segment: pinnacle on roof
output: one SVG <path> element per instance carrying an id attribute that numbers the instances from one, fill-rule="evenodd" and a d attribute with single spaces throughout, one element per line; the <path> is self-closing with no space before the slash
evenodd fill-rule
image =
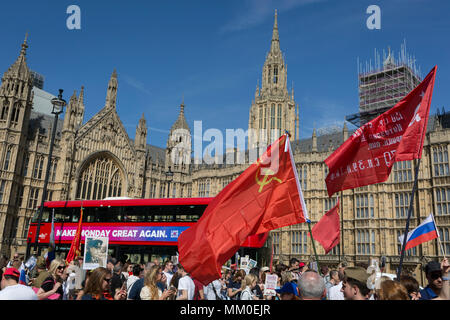
<path id="1" fill-rule="evenodd" d="M 277 17 L 277 10 L 275 9 L 274 23 L 273 30 L 271 45 L 271 52 L 278 52 L 280 51 L 279 38 L 278 26 Z"/>
<path id="2" fill-rule="evenodd" d="M 28 33 L 26 33 L 25 38 L 21 46 L 21 50 L 19 56 L 16 61 L 12 64 L 6 73 L 13 73 L 17 76 L 18 75 L 24 75 L 28 76 L 30 71 L 26 63 L 26 51 L 28 47 L 27 41 L 28 35 Z"/>

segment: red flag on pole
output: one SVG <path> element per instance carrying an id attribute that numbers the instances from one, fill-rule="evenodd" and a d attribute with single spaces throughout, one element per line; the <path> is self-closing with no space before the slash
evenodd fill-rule
<path id="1" fill-rule="evenodd" d="M 77 230 L 75 236 L 72 241 L 71 246 L 66 258 L 66 263 L 68 264 L 78 256 L 81 254 L 81 235 L 82 229 L 83 209 L 82 205 L 81 203 L 80 214 L 80 218 L 79 218 Z"/>
<path id="2" fill-rule="evenodd" d="M 184 231 L 178 238 L 179 259 L 184 268 L 194 277 L 205 285 L 221 276 L 221 267 L 239 248 L 248 236 L 266 232 L 285 226 L 306 222 L 307 213 L 296 171 L 290 146 L 288 135 L 283 135 L 268 148 L 258 161 L 250 165 L 240 176 L 225 187 L 210 203 L 202 216 L 194 226 Z"/>
<path id="3" fill-rule="evenodd" d="M 340 241 L 340 231 L 339 206 L 339 198 L 337 204 L 322 217 L 319 222 L 315 224 L 311 231 L 313 238 L 319 242 L 325 250 L 325 254 L 332 250 Z"/>
<path id="4" fill-rule="evenodd" d="M 420 84 L 392 108 L 361 127 L 333 153 L 325 161 L 330 170 L 326 180 L 327 189 L 330 197 L 336 192 L 386 181 L 389 176 L 394 162 L 421 158 L 422 150 L 428 119 L 437 66 L 436 65 Z"/>

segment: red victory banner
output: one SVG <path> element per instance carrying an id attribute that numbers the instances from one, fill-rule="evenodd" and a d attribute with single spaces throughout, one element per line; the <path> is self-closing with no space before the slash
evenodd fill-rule
<path id="1" fill-rule="evenodd" d="M 330 251 L 339 243 L 340 235 L 340 231 L 339 206 L 339 198 L 337 204 L 322 217 L 317 224 L 313 227 L 311 231 L 313 238 L 321 244 L 324 249 L 326 254 Z"/>
<path id="2" fill-rule="evenodd" d="M 256 162 L 252 164 L 238 177 L 224 188 L 210 203 L 202 216 L 194 226 L 181 233 L 178 239 L 179 259 L 184 268 L 195 278 L 205 285 L 221 277 L 221 266 L 235 254 L 248 236 L 267 232 L 281 227 L 305 222 L 307 213 L 296 171 L 288 136 L 283 135 L 269 147 L 263 155 Z"/>
<path id="3" fill-rule="evenodd" d="M 66 258 L 66 263 L 68 264 L 78 256 L 81 255 L 81 238 L 82 228 L 83 210 L 82 203 L 81 205 L 80 212 L 80 216 L 77 229 L 75 236 L 72 241 L 70 249 Z"/>
<path id="4" fill-rule="evenodd" d="M 427 125 L 437 66 L 435 66 L 420 84 L 392 108 L 361 127 L 334 152 L 325 161 L 330 170 L 326 180 L 327 189 L 330 197 L 335 193 L 342 190 L 350 189 L 386 181 L 395 162 L 417 159 L 421 158 L 422 149 Z"/>

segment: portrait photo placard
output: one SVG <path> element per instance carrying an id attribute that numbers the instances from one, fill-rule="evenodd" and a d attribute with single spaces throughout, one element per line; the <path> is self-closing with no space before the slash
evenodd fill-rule
<path id="1" fill-rule="evenodd" d="M 84 270 L 91 270 L 100 267 L 106 267 L 107 262 L 109 237 L 86 237 L 85 242 L 84 260 L 83 267 Z"/>

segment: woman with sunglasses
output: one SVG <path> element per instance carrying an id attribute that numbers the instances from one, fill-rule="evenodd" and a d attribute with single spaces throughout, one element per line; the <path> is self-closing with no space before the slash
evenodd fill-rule
<path id="1" fill-rule="evenodd" d="M 81 300 L 125 300 L 127 295 L 123 287 L 119 290 L 116 293 L 113 298 L 110 294 L 110 284 L 112 276 L 110 272 L 106 268 L 102 267 L 98 267 L 92 271 L 89 277 L 89 280 L 86 284 L 83 295 Z"/>
<path id="2" fill-rule="evenodd" d="M 38 298 L 41 300 L 47 299 L 54 300 L 61 300 L 63 297 L 63 291 L 62 284 L 64 280 L 63 277 L 64 271 L 66 267 L 63 261 L 57 259 L 53 259 L 51 263 L 49 269 L 50 274 L 42 283 L 40 287 L 37 292 Z"/>

